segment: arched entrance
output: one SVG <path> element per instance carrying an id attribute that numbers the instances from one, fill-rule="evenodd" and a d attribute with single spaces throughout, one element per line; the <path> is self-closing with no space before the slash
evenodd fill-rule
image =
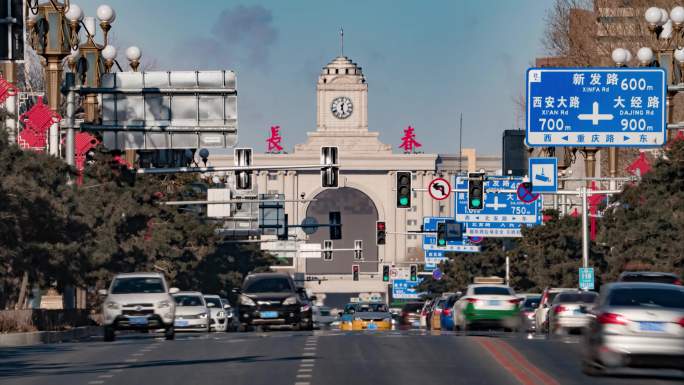
<path id="1" fill-rule="evenodd" d="M 329 223 L 329 212 L 336 211 L 341 212 L 342 230 L 342 239 L 333 241 L 333 248 L 353 249 L 355 240 L 363 240 L 363 258 L 367 261 L 378 261 L 378 250 L 375 240 L 375 224 L 378 219 L 378 211 L 372 200 L 364 193 L 357 189 L 349 187 L 325 190 L 316 195 L 313 202 L 307 207 L 306 217 L 314 217 L 320 223 Z M 308 275 L 325 274 L 351 274 L 352 270 L 351 266 L 355 263 L 353 250 L 334 252 L 332 261 L 324 261 L 320 259 L 308 259 L 306 265 L 306 271 Z M 329 238 L 329 228 L 322 227 L 308 238 L 310 243 L 320 243 Z M 377 263 L 361 263 L 361 272 L 378 272 Z"/>

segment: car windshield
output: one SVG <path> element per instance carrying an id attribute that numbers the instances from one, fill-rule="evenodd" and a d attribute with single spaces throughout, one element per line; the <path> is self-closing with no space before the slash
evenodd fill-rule
<path id="1" fill-rule="evenodd" d="M 534 309 L 536 309 L 539 305 L 540 299 L 539 297 L 536 297 L 532 298 L 526 298 L 524 303 L 523 304 L 523 308 Z"/>
<path id="2" fill-rule="evenodd" d="M 164 293 L 165 290 L 163 282 L 161 278 L 151 277 L 132 277 L 128 278 L 116 278 L 112 285 L 111 294 L 148 293 Z"/>
<path id="3" fill-rule="evenodd" d="M 418 312 L 422 308 L 423 304 L 419 303 L 408 303 L 403 306 L 402 311 L 407 312 Z"/>
<path id="4" fill-rule="evenodd" d="M 506 287 L 498 287 L 494 286 L 490 287 L 485 286 L 481 287 L 475 287 L 473 290 L 474 295 L 511 295 L 510 289 Z"/>
<path id="5" fill-rule="evenodd" d="M 245 287 L 243 288 L 243 292 L 248 293 L 263 293 L 272 292 L 276 293 L 285 292 L 292 292 L 294 291 L 290 284 L 289 279 L 282 277 L 270 277 L 268 278 L 260 278 L 248 280 L 245 284 Z"/>
<path id="6" fill-rule="evenodd" d="M 598 294 L 593 292 L 585 292 L 583 293 L 562 293 L 558 295 L 554 301 L 554 303 L 592 303 L 597 299 Z"/>
<path id="7" fill-rule="evenodd" d="M 205 303 L 206 301 L 207 305 L 212 304 L 217 308 L 221 308 L 222 306 L 220 298 L 212 297 L 205 297 Z"/>
<path id="8" fill-rule="evenodd" d="M 621 288 L 612 290 L 609 294 L 608 302 L 610 306 L 623 307 L 647 307 L 684 309 L 684 289 L 677 288 L 673 289 L 661 288 Z"/>
<path id="9" fill-rule="evenodd" d="M 182 307 L 189 306 L 202 306 L 204 305 L 200 296 L 196 295 L 175 295 L 174 298 L 177 305 Z"/>

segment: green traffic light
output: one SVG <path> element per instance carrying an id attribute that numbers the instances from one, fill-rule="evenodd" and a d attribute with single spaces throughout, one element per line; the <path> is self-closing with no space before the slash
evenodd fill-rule
<path id="1" fill-rule="evenodd" d="M 409 201 L 408 197 L 401 197 L 399 201 L 400 205 L 404 206 L 408 205 Z"/>
<path id="2" fill-rule="evenodd" d="M 481 200 L 477 198 L 473 198 L 471 201 L 471 205 L 474 207 L 480 207 L 481 203 Z"/>
<path id="3" fill-rule="evenodd" d="M 439 245 L 443 245 L 442 246 L 446 244 L 446 240 L 444 239 L 439 239 L 438 241 Z"/>

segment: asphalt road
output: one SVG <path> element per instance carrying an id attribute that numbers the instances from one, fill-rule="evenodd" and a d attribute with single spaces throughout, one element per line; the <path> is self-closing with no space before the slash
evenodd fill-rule
<path id="1" fill-rule="evenodd" d="M 381 332 L 342 332 L 338 331 L 192 334 L 179 335 L 174 342 L 146 334 L 121 336 L 115 343 L 106 343 L 98 339 L 81 342 L 14 348 L 0 348 L 0 384 L 103 385 L 171 384 L 292 385 L 358 385 L 499 384 L 503 385 L 614 384 L 682 384 L 684 376 L 659 372 L 660 377 L 653 377 L 653 373 L 643 373 L 636 377 L 586 377 L 580 372 L 579 354 L 581 346 L 576 337 L 552 341 L 508 333 L 481 333 L 464 336 L 449 332 L 439 333 L 413 330 Z"/>

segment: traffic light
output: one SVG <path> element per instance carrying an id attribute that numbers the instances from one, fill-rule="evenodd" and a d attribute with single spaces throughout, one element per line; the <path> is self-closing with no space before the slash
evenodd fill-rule
<path id="1" fill-rule="evenodd" d="M 383 271 L 382 278 L 383 282 L 389 282 L 390 280 L 390 266 L 388 265 L 383 265 Z"/>
<path id="2" fill-rule="evenodd" d="M 355 240 L 354 243 L 354 259 L 357 260 L 362 260 L 363 258 L 363 241 L 361 240 Z"/>
<path id="3" fill-rule="evenodd" d="M 323 243 L 323 250 L 322 252 L 323 256 L 322 256 L 324 261 L 332 261 L 333 259 L 333 244 L 332 240 L 324 240 Z"/>
<path id="4" fill-rule="evenodd" d="M 470 210 L 480 210 L 484 208 L 484 173 L 470 173 L 468 177 L 468 206 Z"/>
<path id="5" fill-rule="evenodd" d="M 251 166 L 252 162 L 252 148 L 236 148 L 234 151 L 234 161 L 236 166 L 241 167 L 247 167 Z M 236 181 L 235 184 L 235 188 L 238 190 L 251 190 L 252 186 L 251 179 L 251 171 L 245 170 L 239 170 L 235 172 Z"/>
<path id="6" fill-rule="evenodd" d="M 356 264 L 355 264 L 353 265 L 352 266 L 353 281 L 358 281 L 359 279 L 359 271 L 360 265 Z"/>
<path id="7" fill-rule="evenodd" d="M 284 220 L 282 225 L 281 226 L 278 230 L 277 236 L 278 240 L 288 240 L 289 236 L 288 214 L 284 214 Z"/>
<path id="8" fill-rule="evenodd" d="M 330 239 L 334 240 L 338 240 L 342 238 L 341 227 L 341 212 L 330 212 L 329 217 Z"/>
<path id="9" fill-rule="evenodd" d="M 412 177 L 411 172 L 397 172 L 396 177 L 397 204 L 397 208 L 409 208 L 411 205 L 411 179 Z"/>
<path id="10" fill-rule="evenodd" d="M 411 265 L 410 266 L 410 281 L 417 281 L 417 265 L 413 264 Z"/>
<path id="11" fill-rule="evenodd" d="M 379 245 L 384 245 L 386 242 L 386 229 L 385 222 L 383 221 L 377 221 L 376 224 L 376 244 Z"/>
<path id="12" fill-rule="evenodd" d="M 438 222 L 440 223 L 437 223 L 437 246 L 440 247 L 445 247 L 447 244 L 447 228 L 446 223 L 442 222 Z"/>
<path id="13" fill-rule="evenodd" d="M 321 172 L 322 188 L 334 188 L 338 187 L 339 172 L 339 168 L 332 166 L 338 163 L 338 147 L 321 147 Z"/>

